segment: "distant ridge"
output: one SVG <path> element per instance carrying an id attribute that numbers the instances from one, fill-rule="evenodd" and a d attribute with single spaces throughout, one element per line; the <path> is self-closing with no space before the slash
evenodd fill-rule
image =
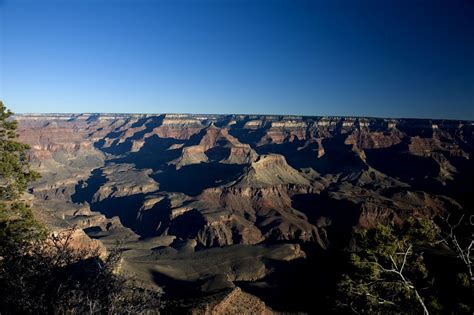
<path id="1" fill-rule="evenodd" d="M 312 119 L 321 120 L 325 119 L 336 120 L 342 119 L 347 120 L 356 120 L 360 119 L 377 120 L 405 120 L 409 121 L 414 120 L 441 122 L 445 121 L 466 122 L 474 122 L 474 120 L 458 119 L 428 118 L 393 117 L 356 116 L 321 115 L 286 115 L 264 114 L 208 114 L 204 113 L 200 114 L 188 113 L 102 113 L 96 112 L 98 113 L 15 113 L 14 117 L 65 117 L 74 118 L 98 116 L 103 117 L 108 117 L 112 118 L 117 117 L 154 117 L 158 116 L 175 117 L 195 117 L 199 118 L 220 117 L 242 117 L 255 118 L 262 117 L 273 120 L 287 120 L 289 119 L 304 120 Z"/>

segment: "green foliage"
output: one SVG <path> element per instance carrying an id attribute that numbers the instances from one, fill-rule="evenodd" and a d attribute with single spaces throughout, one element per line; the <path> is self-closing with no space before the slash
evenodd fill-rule
<path id="1" fill-rule="evenodd" d="M 470 280 L 468 274 L 464 273 L 458 273 L 456 276 L 456 281 L 458 285 L 464 288 L 469 288 L 470 284 Z"/>
<path id="2" fill-rule="evenodd" d="M 16 121 L 11 120 L 12 112 L 7 109 L 0 100 L 0 200 L 9 201 L 19 197 L 25 190 L 29 182 L 38 178 L 40 174 L 31 170 L 25 152 L 29 147 L 25 144 L 18 142 L 16 133 L 17 125 Z"/>
<path id="3" fill-rule="evenodd" d="M 24 242 L 29 242 L 45 237 L 45 230 L 43 226 L 34 219 L 30 207 L 17 199 L 24 193 L 29 182 L 38 178 L 39 174 L 31 169 L 26 156 L 27 145 L 18 142 L 16 133 L 17 123 L 11 119 L 12 112 L 7 109 L 0 100 L 0 256 L 8 247 L 15 246 L 21 246 Z"/>
<path id="4" fill-rule="evenodd" d="M 429 287 L 430 276 L 423 257 L 423 248 L 434 243 L 437 233 L 437 226 L 430 220 L 426 219 L 420 220 L 410 219 L 403 227 L 397 227 L 390 225 L 379 225 L 374 229 L 357 231 L 354 236 L 359 250 L 351 254 L 350 261 L 351 268 L 350 273 L 344 275 L 338 285 L 337 309 L 358 313 L 421 313 L 427 304 L 436 309 L 442 308 L 436 299 L 427 300 L 421 296 L 421 288 Z"/>
<path id="5" fill-rule="evenodd" d="M 0 255 L 4 256 L 4 252 L 8 250 L 12 247 L 20 247 L 25 245 L 23 244 L 36 240 L 44 239 L 46 235 L 46 230 L 42 224 L 35 220 L 30 208 L 25 203 L 19 202 L 8 203 L 4 202 L 0 204 Z"/>

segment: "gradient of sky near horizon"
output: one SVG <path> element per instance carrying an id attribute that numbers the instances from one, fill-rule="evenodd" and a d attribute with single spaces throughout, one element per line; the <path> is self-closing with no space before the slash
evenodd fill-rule
<path id="1" fill-rule="evenodd" d="M 324 1 L 282 0 L 217 0 L 213 1 L 195 0 L 146 1 L 116 0 L 72 0 L 54 1 L 0 0 L 0 98 L 15 112 L 118 112 L 159 113 L 172 112 L 195 113 L 242 113 L 437 118 L 474 120 L 474 2 L 469 0 L 430 1 L 410 0 L 328 0 Z"/>

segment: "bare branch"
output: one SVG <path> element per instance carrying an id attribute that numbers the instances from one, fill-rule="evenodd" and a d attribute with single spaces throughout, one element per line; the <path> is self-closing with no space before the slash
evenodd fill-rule
<path id="1" fill-rule="evenodd" d="M 402 273 L 406 263 L 408 254 L 411 252 L 412 245 L 410 245 L 404 255 L 403 261 L 400 269 L 400 273 Z"/>

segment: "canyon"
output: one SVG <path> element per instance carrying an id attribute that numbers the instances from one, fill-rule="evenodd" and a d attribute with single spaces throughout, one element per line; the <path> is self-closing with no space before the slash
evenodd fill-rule
<path id="1" fill-rule="evenodd" d="M 20 140 L 30 145 L 29 158 L 32 165 L 43 176 L 31 185 L 28 196 L 36 216 L 53 231 L 76 226 L 82 243 L 100 244 L 105 252 L 119 245 L 123 253 L 121 269 L 135 278 L 144 286 L 162 291 L 164 295 L 176 300 L 192 297 L 215 296 L 221 300 L 211 305 L 225 313 L 240 303 L 241 313 L 258 306 L 262 312 L 279 311 L 311 311 L 315 303 L 326 303 L 323 297 L 338 265 L 338 253 L 351 246 L 351 232 L 355 229 L 372 227 L 379 223 L 402 222 L 412 216 L 430 216 L 472 208 L 474 188 L 474 123 L 470 121 L 349 117 L 322 117 L 259 115 L 135 114 L 16 114 Z"/>

